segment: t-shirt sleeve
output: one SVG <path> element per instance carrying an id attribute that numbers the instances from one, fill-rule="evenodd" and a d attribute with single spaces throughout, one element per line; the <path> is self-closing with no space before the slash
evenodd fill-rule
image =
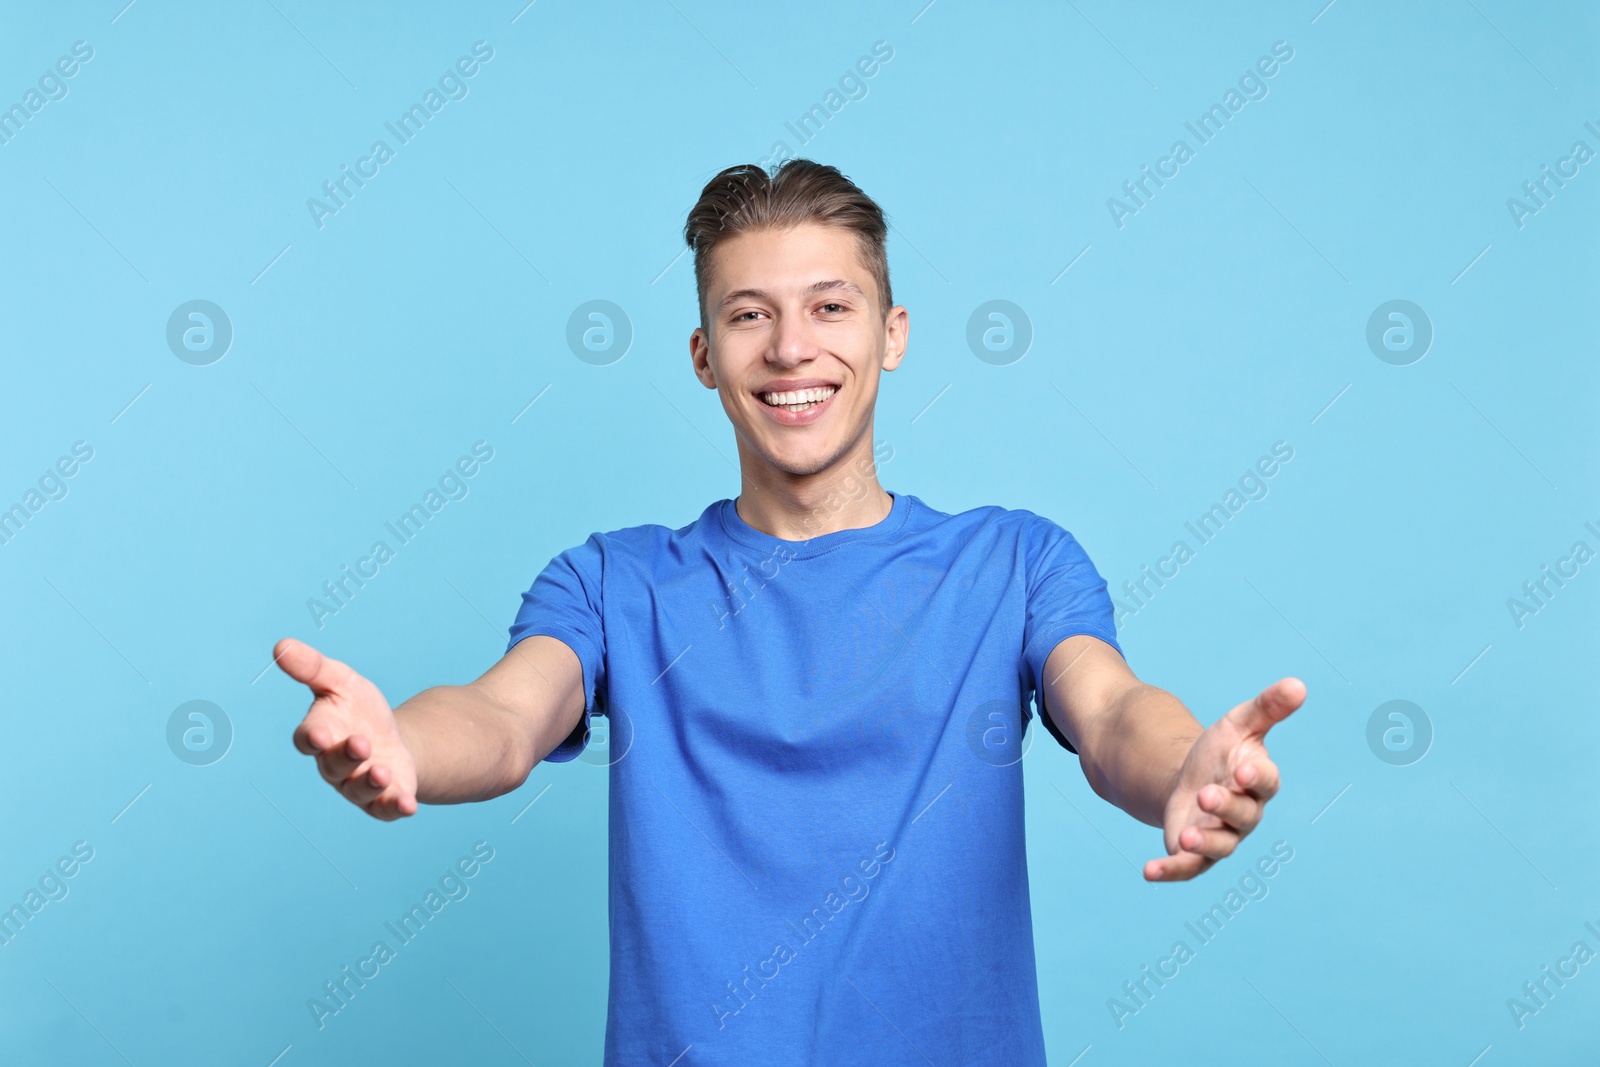
<path id="1" fill-rule="evenodd" d="M 1123 652 L 1116 638 L 1114 609 L 1103 578 L 1073 535 L 1054 522 L 1031 513 L 1023 532 L 1026 567 L 1026 615 L 1024 639 L 1024 669 L 1044 726 L 1069 752 L 1078 752 L 1045 713 L 1045 662 L 1061 640 L 1079 634 L 1094 636 Z"/>
<path id="2" fill-rule="evenodd" d="M 582 668 L 585 705 L 582 720 L 561 744 L 544 758 L 550 762 L 572 761 L 585 747 L 592 714 L 605 714 L 603 695 L 605 683 L 605 639 L 602 615 L 603 552 L 600 534 L 593 535 L 582 545 L 566 550 L 549 562 L 522 597 L 522 602 L 511 628 L 507 651 L 529 636 L 546 635 L 566 643 L 578 657 Z"/>

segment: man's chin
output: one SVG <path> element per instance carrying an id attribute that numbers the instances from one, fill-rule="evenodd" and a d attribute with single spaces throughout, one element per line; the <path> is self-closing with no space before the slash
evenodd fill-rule
<path id="1" fill-rule="evenodd" d="M 764 435 L 750 434 L 744 438 L 744 447 L 760 459 L 763 465 L 790 477 L 808 477 L 821 474 L 842 464 L 867 428 L 864 424 L 856 435 L 835 434 L 833 439 L 800 441 L 790 440 L 783 442 L 784 447 L 775 447 L 771 438 L 763 439 Z"/>
<path id="2" fill-rule="evenodd" d="M 758 453 L 767 466 L 792 477 L 804 477 L 819 474 L 836 464 L 845 450 L 842 446 L 825 449 L 812 449 L 775 452 L 765 449 L 757 449 Z"/>
<path id="3" fill-rule="evenodd" d="M 831 456 L 817 456 L 815 457 L 768 457 L 769 465 L 785 474 L 796 477 L 806 477 L 818 474 L 826 470 L 831 464 Z"/>

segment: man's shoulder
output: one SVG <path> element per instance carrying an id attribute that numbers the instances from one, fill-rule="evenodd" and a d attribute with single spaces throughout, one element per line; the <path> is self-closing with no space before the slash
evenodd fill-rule
<path id="1" fill-rule="evenodd" d="M 1028 508 L 992 504 L 976 506 L 953 512 L 939 512 L 929 508 L 922 528 L 940 544 L 952 546 L 951 551 L 979 554 L 990 560 L 1014 559 L 1030 576 L 1051 560 L 1063 556 L 1074 557 L 1087 554 L 1074 533 L 1054 519 Z"/>
<path id="2" fill-rule="evenodd" d="M 1061 527 L 1054 520 L 1026 508 L 1012 508 L 996 504 L 977 505 L 960 510 L 947 512 L 931 507 L 919 498 L 913 497 L 924 516 L 925 525 L 944 527 L 944 532 L 969 534 L 986 529 L 1001 531 L 1013 536 L 1024 534 L 1040 535 Z"/>
<path id="3" fill-rule="evenodd" d="M 613 552 L 636 552 L 653 553 L 668 545 L 686 543 L 704 537 L 708 525 L 717 521 L 717 512 L 727 501 L 717 500 L 706 506 L 698 517 L 678 527 L 659 523 L 644 523 L 591 534 L 590 540 Z"/>

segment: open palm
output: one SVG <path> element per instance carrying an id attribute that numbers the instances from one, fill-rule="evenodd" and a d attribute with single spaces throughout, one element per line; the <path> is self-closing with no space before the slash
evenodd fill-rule
<path id="1" fill-rule="evenodd" d="M 1177 881 L 1192 878 L 1233 852 L 1241 839 L 1252 831 L 1261 820 L 1265 803 L 1278 792 L 1280 781 L 1277 765 L 1269 758 L 1263 741 L 1267 730 L 1300 707 L 1306 698 L 1306 687 L 1298 678 L 1282 678 L 1251 700 L 1238 705 L 1204 731 L 1194 743 L 1180 769 L 1162 818 L 1167 858 L 1147 861 L 1143 873 L 1149 881 Z"/>
<path id="2" fill-rule="evenodd" d="M 278 665 L 291 677 L 307 685 L 315 699 L 293 736 L 296 749 L 316 757 L 320 774 L 345 797 L 375 817 L 389 822 L 417 812 L 417 777 L 415 761 L 400 733 L 391 707 L 377 686 L 348 666 L 295 639 L 284 639 L 273 650 Z"/>

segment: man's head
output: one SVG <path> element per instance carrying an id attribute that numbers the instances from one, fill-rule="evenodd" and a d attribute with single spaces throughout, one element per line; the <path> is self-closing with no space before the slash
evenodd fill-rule
<path id="1" fill-rule="evenodd" d="M 693 252 L 701 322 L 689 340 L 697 378 L 717 391 L 736 432 L 747 475 L 752 459 L 791 476 L 815 475 L 844 463 L 863 448 L 870 454 L 872 418 L 880 370 L 894 370 L 904 355 L 908 326 L 905 308 L 893 306 L 885 248 L 887 225 L 880 207 L 835 168 L 796 158 L 783 164 L 772 176 L 753 164 L 725 169 L 706 185 L 685 226 L 685 240 Z"/>

